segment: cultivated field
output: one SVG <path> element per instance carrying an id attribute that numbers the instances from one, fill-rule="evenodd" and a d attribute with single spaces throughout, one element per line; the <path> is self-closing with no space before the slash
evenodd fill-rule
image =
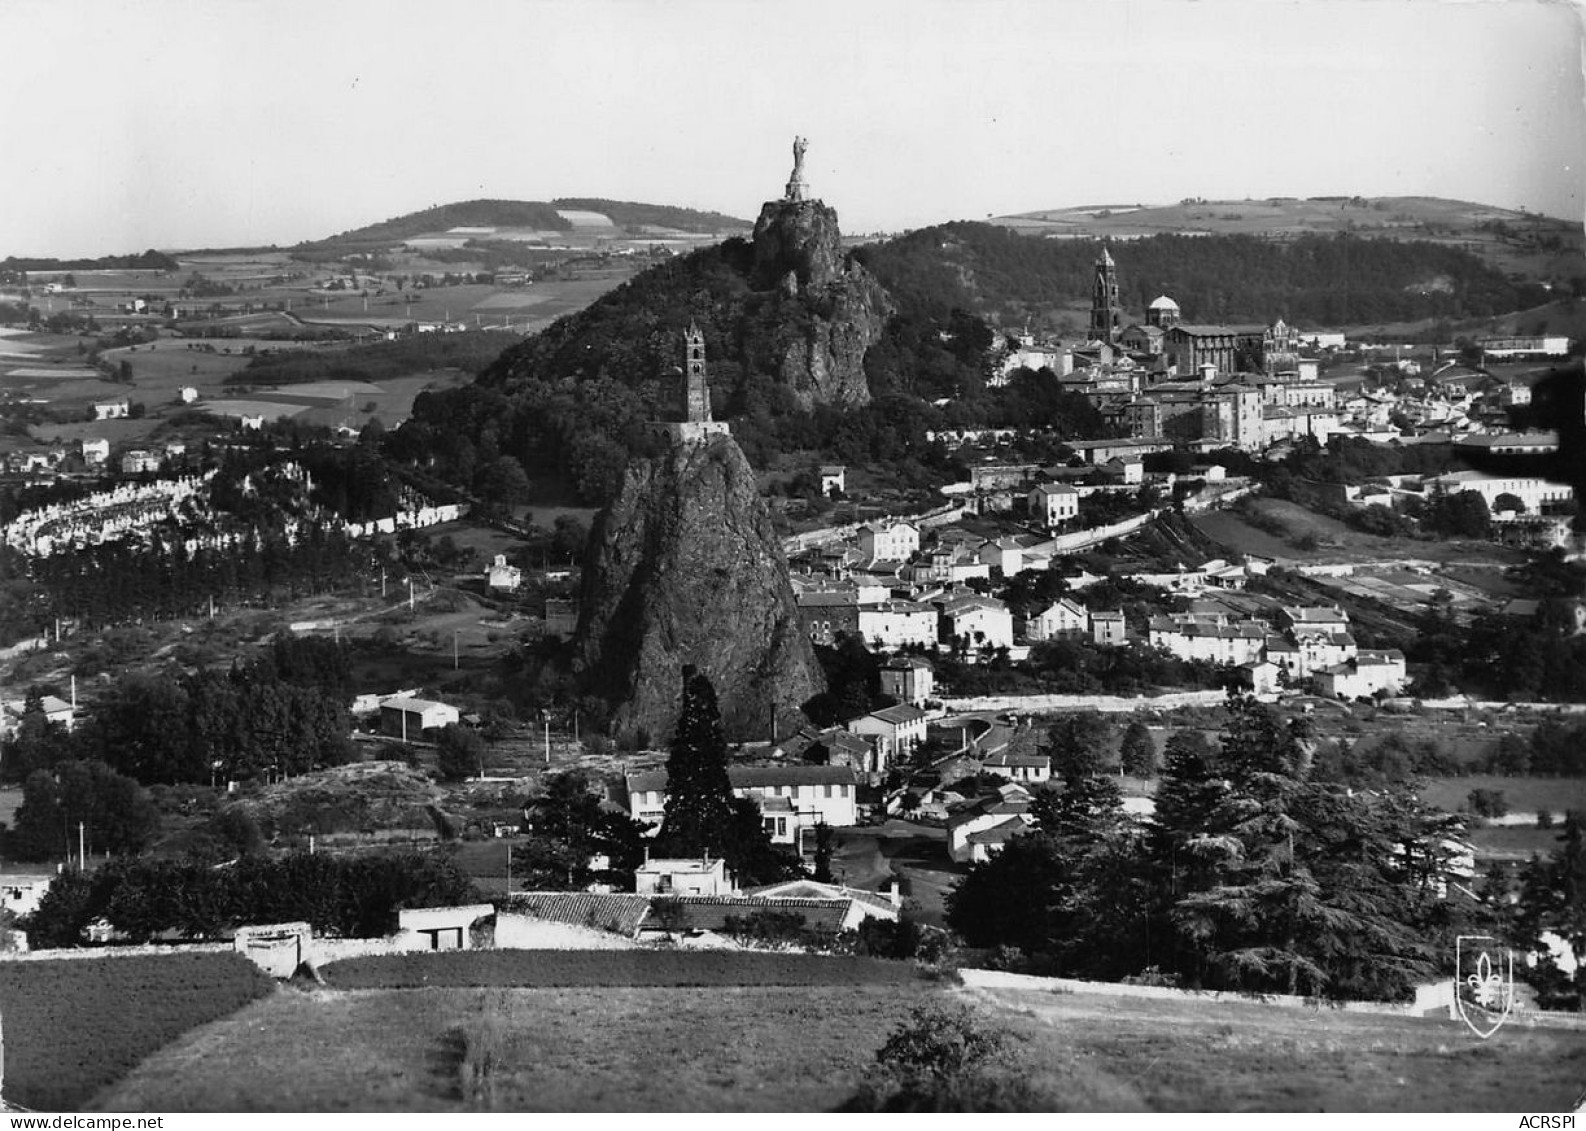
<path id="1" fill-rule="evenodd" d="M 286 252 L 194 253 L 179 257 L 180 270 L 76 272 L 75 285 L 63 294 L 37 296 L 33 303 L 46 315 L 69 311 L 97 318 L 106 336 L 123 327 L 161 329 L 168 321 L 160 314 L 122 314 L 118 308 L 133 298 L 148 296 L 153 310 L 172 300 L 185 308 L 219 303 L 223 317 L 182 317 L 180 325 L 187 334 L 232 333 L 240 338 L 162 338 L 157 343 L 103 350 L 102 357 L 114 368 L 126 361 L 132 368 L 132 384 L 106 381 L 85 363 L 96 337 L 26 333 L 8 327 L 0 340 L 0 392 L 87 417 L 93 402 L 124 397 L 145 405 L 147 420 L 78 427 L 77 422 L 35 428 L 33 441 L 51 443 L 103 437 L 118 445 L 143 441 L 162 417 L 180 409 L 178 390 L 190 385 L 222 415 L 245 413 L 275 419 L 289 416 L 309 424 L 359 427 L 376 417 L 389 429 L 406 420 L 418 392 L 465 384 L 473 374 L 443 369 L 385 382 L 353 403 L 316 404 L 255 389 L 226 388 L 224 380 L 247 366 L 246 349 L 327 348 L 317 345 L 248 335 L 288 336 L 322 328 L 395 330 L 410 322 L 459 323 L 469 328 L 504 328 L 525 334 L 537 332 L 561 316 L 581 309 L 647 264 L 637 259 L 565 266 L 561 275 L 520 289 L 478 284 L 405 288 L 370 286 L 367 291 L 325 291 L 322 286 L 338 269 L 291 260 Z M 469 267 L 398 254 L 390 274 L 459 273 Z M 182 299 L 176 293 L 196 276 L 234 292 L 209 299 Z M 0 454 L 37 446 L 21 435 L 0 436 Z M 290 303 L 288 312 L 256 309 L 259 305 Z M 230 401 L 259 401 L 261 405 L 225 404 Z"/>
<path id="2" fill-rule="evenodd" d="M 870 958 L 834 957 L 789 953 L 662 949 L 651 951 L 573 951 L 481 950 L 457 953 L 431 952 L 356 958 L 331 963 L 321 970 L 327 984 L 334 989 L 408 989 L 428 987 L 476 988 L 507 985 L 522 987 L 604 987 L 841 986 L 914 983 L 921 976 L 911 964 Z"/>
<path id="3" fill-rule="evenodd" d="M 228 953 L 83 958 L 73 960 L 0 962 L 0 1009 L 5 1023 L 5 1100 L 38 1110 L 75 1110 L 144 1057 L 186 1031 L 233 1012 L 250 1001 L 274 992 L 274 983 L 247 959 Z"/>

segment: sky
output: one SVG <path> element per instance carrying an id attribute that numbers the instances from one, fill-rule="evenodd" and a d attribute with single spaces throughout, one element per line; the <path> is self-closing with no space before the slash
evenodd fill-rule
<path id="1" fill-rule="evenodd" d="M 1063 206 L 1321 195 L 1435 195 L 1582 219 L 1586 132 L 1581 7 L 1541 0 L 447 0 L 6 0 L 0 3 L 1 104 L 0 255 L 83 256 L 161 249 L 298 243 L 453 200 L 593 196 L 711 209 L 750 219 L 787 181 L 794 135 L 806 136 L 808 192 L 836 208 L 845 233 L 875 232 Z"/>

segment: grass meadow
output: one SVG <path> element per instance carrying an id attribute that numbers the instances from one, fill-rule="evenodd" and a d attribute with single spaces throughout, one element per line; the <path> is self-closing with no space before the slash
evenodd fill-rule
<path id="1" fill-rule="evenodd" d="M 1009 1032 L 1013 1065 L 1060 1109 L 1099 1111 L 1496 1111 L 1569 1109 L 1586 1078 L 1586 1032 L 1510 1026 L 1483 1043 L 1458 1022 L 1292 1009 L 1257 1004 L 1160 1001 L 1039 990 L 966 990 L 915 979 L 890 985 L 530 987 L 288 990 L 188 1034 L 152 1056 L 94 1100 L 101 1111 L 824 1111 L 844 1103 L 885 1039 L 919 1003 L 952 999 L 969 1003 L 985 1024 Z"/>
<path id="2" fill-rule="evenodd" d="M 1488 775 L 1474 775 L 1465 777 L 1431 778 L 1418 794 L 1428 803 L 1453 812 L 1463 808 L 1470 792 L 1476 789 L 1495 790 L 1503 794 L 1510 814 L 1532 817 L 1540 810 L 1548 810 L 1560 825 L 1565 812 L 1571 809 L 1586 810 L 1586 778 L 1510 777 Z"/>
<path id="3" fill-rule="evenodd" d="M 1387 538 L 1356 531 L 1340 521 L 1286 500 L 1256 497 L 1248 504 L 1261 526 L 1254 524 L 1237 511 L 1213 511 L 1190 520 L 1203 533 L 1231 551 L 1278 559 L 1304 559 L 1308 561 L 1374 561 L 1393 562 L 1411 559 L 1438 561 L 1462 561 L 1479 560 L 1513 563 L 1523 560 L 1523 554 L 1489 543 L 1400 537 Z M 1302 551 L 1297 542 L 1308 535 L 1317 539 L 1318 548 Z"/>

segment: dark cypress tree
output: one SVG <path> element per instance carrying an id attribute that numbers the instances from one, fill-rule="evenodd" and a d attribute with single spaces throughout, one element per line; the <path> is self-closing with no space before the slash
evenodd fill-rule
<path id="1" fill-rule="evenodd" d="M 667 798 L 663 823 L 656 842 L 659 851 L 677 856 L 692 856 L 710 850 L 721 853 L 734 819 L 734 800 L 727 771 L 728 753 L 716 694 L 710 680 L 691 665 L 683 668 L 682 707 L 667 765 Z"/>
<path id="2" fill-rule="evenodd" d="M 1155 935 L 1167 952 L 1159 964 L 1194 975 L 1200 960 L 1194 949 L 1173 927 L 1170 916 L 1173 906 L 1187 894 L 1208 889 L 1215 881 L 1217 864 L 1224 858 L 1223 842 L 1207 836 L 1210 818 L 1228 791 L 1216 747 L 1201 731 L 1182 730 L 1165 743 L 1163 767 L 1147 841 L 1155 875 L 1153 916 L 1157 924 Z"/>
<path id="3" fill-rule="evenodd" d="M 1179 968 L 1196 984 L 1249 990 L 1392 999 L 1407 997 L 1416 981 L 1433 973 L 1431 940 L 1445 932 L 1436 888 L 1444 871 L 1442 842 L 1449 830 L 1409 797 L 1352 794 L 1342 787 L 1309 780 L 1309 764 L 1298 732 L 1248 696 L 1232 695 L 1220 761 L 1227 783 L 1218 798 L 1208 777 L 1196 788 L 1178 776 L 1193 760 L 1173 751 L 1163 789 L 1172 780 L 1166 812 L 1158 811 L 1157 853 L 1177 848 L 1168 917 L 1177 936 Z"/>
<path id="4" fill-rule="evenodd" d="M 1514 942 L 1531 950 L 1542 950 L 1541 936 L 1546 933 L 1556 934 L 1572 950 L 1578 964 L 1573 976 L 1565 973 L 1548 953 L 1528 975 L 1544 1008 L 1578 1010 L 1586 1008 L 1586 953 L 1586 813 L 1570 810 L 1558 839 L 1559 846 L 1546 861 L 1534 856 L 1522 872 L 1520 899 L 1514 915 Z"/>
<path id="5" fill-rule="evenodd" d="M 1156 768 L 1156 748 L 1148 727 L 1142 722 L 1134 719 L 1126 729 L 1120 745 L 1120 755 L 1123 771 L 1136 777 L 1147 778 L 1154 776 Z"/>

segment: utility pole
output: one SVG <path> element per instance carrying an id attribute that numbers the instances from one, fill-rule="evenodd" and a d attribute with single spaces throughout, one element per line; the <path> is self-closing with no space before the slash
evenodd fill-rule
<path id="1" fill-rule="evenodd" d="M 409 601 L 410 613 L 415 612 L 415 604 L 413 584 L 412 578 L 410 576 L 407 580 L 409 591 Z"/>
<path id="2" fill-rule="evenodd" d="M 551 761 L 550 752 L 550 736 L 549 715 L 548 711 L 543 711 L 542 714 L 544 721 L 544 749 L 545 765 L 549 766 Z"/>
<path id="3" fill-rule="evenodd" d="M 85 827 L 84 822 L 79 821 L 79 867 L 80 871 L 86 871 L 85 838 Z"/>
<path id="4" fill-rule="evenodd" d="M 507 846 L 506 861 L 506 881 L 505 886 L 507 894 L 510 894 L 511 890 L 512 845 L 510 841 Z"/>
<path id="5" fill-rule="evenodd" d="M 458 670 L 459 665 L 458 652 L 458 636 L 459 630 L 454 629 L 454 671 Z"/>

